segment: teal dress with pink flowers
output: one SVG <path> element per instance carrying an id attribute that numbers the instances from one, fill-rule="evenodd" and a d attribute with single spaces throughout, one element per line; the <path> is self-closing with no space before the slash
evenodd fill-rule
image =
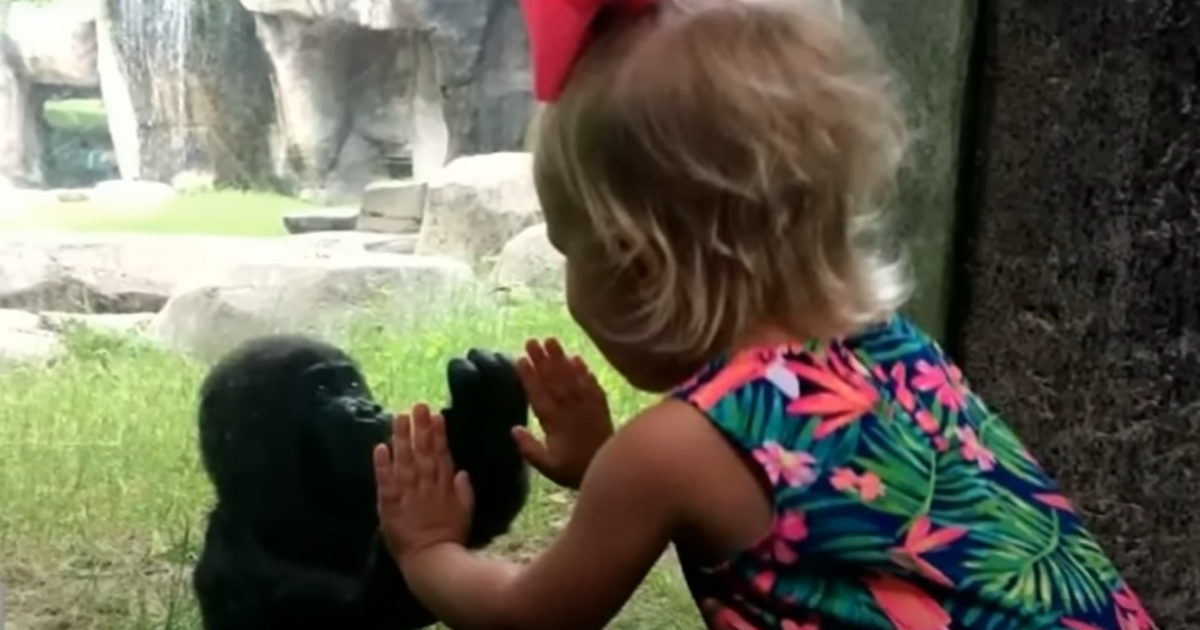
<path id="1" fill-rule="evenodd" d="M 960 373 L 930 338 L 899 316 L 852 337 L 832 342 L 755 349 L 715 361 L 673 394 L 697 407 L 760 469 L 772 492 L 776 526 L 764 540 L 718 567 L 698 567 L 682 558 L 690 589 L 715 628 L 735 630 L 1152 630 L 1156 625 L 1054 483 L 1001 418 L 971 391 Z"/>

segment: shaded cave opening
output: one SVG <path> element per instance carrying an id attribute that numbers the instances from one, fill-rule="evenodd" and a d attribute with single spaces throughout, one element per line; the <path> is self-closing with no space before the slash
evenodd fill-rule
<path id="1" fill-rule="evenodd" d="M 36 105 L 39 138 L 42 149 L 41 157 L 44 186 L 48 188 L 87 188 L 105 180 L 119 179 L 119 172 L 106 112 L 98 89 L 47 85 L 34 86 L 32 97 Z"/>

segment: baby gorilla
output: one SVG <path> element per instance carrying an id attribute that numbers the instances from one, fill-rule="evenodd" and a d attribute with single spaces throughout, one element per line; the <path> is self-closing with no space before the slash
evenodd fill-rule
<path id="1" fill-rule="evenodd" d="M 215 489 L 216 499 L 193 580 L 205 630 L 292 630 L 303 627 L 355 630 L 407 630 L 430 626 L 437 620 L 413 597 L 379 537 L 371 452 L 375 445 L 390 438 L 392 417 L 376 403 L 355 362 L 340 349 L 305 337 L 280 335 L 254 339 L 231 352 L 214 366 L 201 386 L 198 420 L 202 463 Z M 451 403 L 444 413 L 450 450 L 456 466 L 469 472 L 477 498 L 468 545 L 479 549 L 506 532 L 524 505 L 528 492 L 527 470 L 511 437 L 511 428 L 527 423 L 527 402 L 513 365 L 501 355 L 473 350 L 463 359 L 452 359 L 447 368 Z"/>

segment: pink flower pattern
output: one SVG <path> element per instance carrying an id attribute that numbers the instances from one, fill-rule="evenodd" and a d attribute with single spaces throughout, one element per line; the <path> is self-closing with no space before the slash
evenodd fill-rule
<path id="1" fill-rule="evenodd" d="M 754 451 L 754 458 L 763 468 L 768 478 L 773 485 L 782 482 L 790 486 L 797 487 L 808 485 L 815 479 L 816 474 L 813 468 L 815 461 L 812 455 L 806 452 L 786 450 L 776 442 L 770 441 Z"/>

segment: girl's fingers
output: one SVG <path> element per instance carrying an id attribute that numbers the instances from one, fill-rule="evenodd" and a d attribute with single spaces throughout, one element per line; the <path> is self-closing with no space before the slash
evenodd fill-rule
<path id="1" fill-rule="evenodd" d="M 454 475 L 453 482 L 455 492 L 461 506 L 469 513 L 473 513 L 474 503 L 474 498 L 473 489 L 467 471 L 460 471 Z"/>
<path id="2" fill-rule="evenodd" d="M 526 355 L 532 364 L 535 370 L 545 363 L 549 359 L 541 342 L 535 339 L 529 339 L 525 345 Z"/>
<path id="3" fill-rule="evenodd" d="M 557 362 L 566 361 L 566 355 L 560 343 L 556 338 L 551 337 L 546 339 L 543 343 L 545 351 L 549 358 Z"/>
<path id="4" fill-rule="evenodd" d="M 574 372 L 579 375 L 591 373 L 590 369 L 582 357 L 575 355 L 570 358 L 570 365 Z"/>
<path id="5" fill-rule="evenodd" d="M 594 373 L 588 371 L 585 373 L 580 373 L 577 378 L 580 391 L 580 397 L 586 401 L 593 404 L 597 402 L 605 400 L 605 396 L 604 391 Z"/>
<path id="6" fill-rule="evenodd" d="M 434 459 L 435 465 L 434 483 L 440 486 L 453 483 L 454 471 L 454 465 L 448 447 L 446 435 L 444 418 L 439 414 L 435 414 L 431 419 L 432 444 L 431 455 Z"/>
<path id="7" fill-rule="evenodd" d="M 540 472 L 552 469 L 553 460 L 544 443 L 540 441 L 525 427 L 514 427 L 512 435 L 523 458 L 532 466 Z"/>
<path id="8" fill-rule="evenodd" d="M 413 444 L 412 448 L 417 485 L 422 487 L 431 486 L 436 482 L 436 456 L 433 451 L 433 440 L 432 419 L 428 407 L 423 404 L 413 406 Z"/>
<path id="9" fill-rule="evenodd" d="M 527 357 L 518 362 L 518 369 L 532 406 L 537 411 L 540 406 L 547 416 L 558 416 L 550 406 L 560 408 L 573 406 L 588 399 L 591 382 L 585 377 L 591 375 L 591 371 L 581 357 L 567 355 L 559 341 L 551 337 L 540 343 L 533 339 L 526 344 Z"/>
<path id="10" fill-rule="evenodd" d="M 560 415 L 557 410 L 557 403 L 547 390 L 541 376 L 537 373 L 529 360 L 523 357 L 517 361 L 517 371 L 531 408 L 541 423 L 552 422 Z"/>
<path id="11" fill-rule="evenodd" d="M 392 469 L 392 460 L 387 445 L 377 444 L 372 453 L 378 497 L 381 502 L 389 502 L 397 500 L 400 496 Z"/>
<path id="12" fill-rule="evenodd" d="M 413 459 L 413 454 L 410 417 L 406 415 L 398 415 L 393 424 L 392 451 L 392 474 L 396 483 L 402 488 L 410 488 L 416 484 L 416 471 Z"/>
<path id="13" fill-rule="evenodd" d="M 570 361 L 557 343 L 550 345 L 551 340 L 547 342 L 548 358 L 539 370 L 539 374 L 549 395 L 560 405 L 570 405 L 574 400 L 574 369 Z"/>

